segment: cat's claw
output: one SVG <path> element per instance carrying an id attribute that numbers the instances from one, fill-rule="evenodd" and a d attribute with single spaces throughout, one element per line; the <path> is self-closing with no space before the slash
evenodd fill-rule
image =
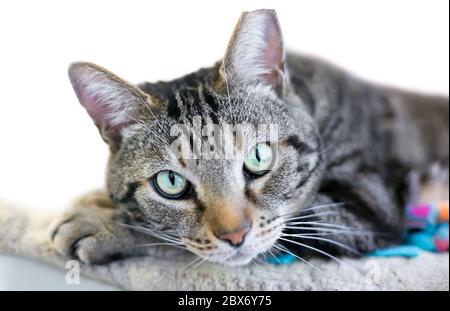
<path id="1" fill-rule="evenodd" d="M 51 231 L 50 236 L 53 245 L 58 252 L 64 256 L 82 261 L 89 264 L 99 264 L 108 262 L 122 256 L 130 253 L 135 244 L 134 236 L 125 228 L 119 224 L 120 214 L 118 210 L 109 199 L 106 195 L 100 192 L 94 192 L 83 198 L 71 209 L 64 214 L 61 218 L 56 220 Z"/>

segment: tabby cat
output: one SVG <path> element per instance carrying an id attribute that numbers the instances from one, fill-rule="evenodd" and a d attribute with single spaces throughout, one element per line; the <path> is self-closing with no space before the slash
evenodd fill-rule
<path id="1" fill-rule="evenodd" d="M 448 98 L 421 95 L 376 85 L 361 80 L 321 60 L 285 52 L 276 13 L 270 9 L 242 13 L 223 59 L 214 65 L 169 82 L 145 83 L 135 86 L 93 63 L 73 63 L 69 70 L 70 80 L 81 104 L 92 118 L 110 149 L 110 157 L 107 170 L 107 192 L 94 192 L 84 197 L 62 216 L 55 225 L 51 238 L 58 252 L 89 263 L 102 263 L 118 257 L 140 254 L 142 247 L 136 247 L 149 236 L 156 237 L 159 243 L 184 248 L 207 260 L 228 265 L 244 265 L 268 253 L 286 252 L 301 258 L 314 254 L 332 257 L 343 255 L 363 254 L 398 242 L 402 231 L 402 208 L 408 199 L 408 176 L 410 172 L 422 172 L 435 162 L 447 169 L 449 157 L 449 111 Z M 231 159 L 179 157 L 173 149 L 174 136 L 171 130 L 176 124 L 191 124 L 196 116 L 205 124 L 270 124 L 277 125 L 277 141 L 259 140 L 256 136 L 244 133 L 242 142 L 236 148 L 240 156 Z"/>

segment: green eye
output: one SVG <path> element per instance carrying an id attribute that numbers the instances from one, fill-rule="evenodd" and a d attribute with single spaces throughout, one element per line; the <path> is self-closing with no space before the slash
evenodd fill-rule
<path id="1" fill-rule="evenodd" d="M 188 189 L 189 183 L 186 178 L 179 174 L 170 170 L 166 170 L 158 173 L 154 179 L 154 184 L 159 193 L 164 196 L 170 198 L 178 198 L 182 196 Z"/>
<path id="2" fill-rule="evenodd" d="M 272 164 L 273 158 L 273 152 L 271 147 L 266 143 L 259 143 L 254 147 L 253 147 L 247 155 L 244 161 L 244 170 L 248 173 L 253 175 L 260 176 L 264 175 L 270 168 Z"/>

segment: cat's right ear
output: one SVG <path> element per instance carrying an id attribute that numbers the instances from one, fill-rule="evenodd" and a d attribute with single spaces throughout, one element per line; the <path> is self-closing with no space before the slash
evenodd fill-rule
<path id="1" fill-rule="evenodd" d="M 123 80 L 107 70 L 95 64 L 82 62 L 72 64 L 69 68 L 69 77 L 75 92 L 81 104 L 86 110 L 97 126 L 104 140 L 112 146 L 116 146 L 121 142 L 123 130 L 129 126 L 138 122 L 140 112 L 145 108 L 145 105 L 152 106 L 152 99 L 138 88 Z"/>

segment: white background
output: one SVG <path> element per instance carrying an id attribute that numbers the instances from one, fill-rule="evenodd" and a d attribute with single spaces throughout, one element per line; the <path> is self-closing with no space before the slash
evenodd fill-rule
<path id="1" fill-rule="evenodd" d="M 0 198 L 24 203 L 37 210 L 52 210 L 63 208 L 73 197 L 103 185 L 107 149 L 87 115 L 78 103 L 67 78 L 67 66 L 71 61 L 84 60 L 95 62 L 108 68 L 132 82 L 151 81 L 173 78 L 211 64 L 222 57 L 229 37 L 241 11 L 262 8 L 275 8 L 278 13 L 287 46 L 291 49 L 320 56 L 371 80 L 423 91 L 448 94 L 449 76 L 449 2 L 445 0 L 359 0 L 225 1 L 166 1 L 97 1 L 75 0 L 54 1 L 46 0 L 16 1 L 0 1 Z M 51 269 L 39 263 L 28 263 L 22 259 L 0 255 L 0 289 L 106 289 L 103 285 L 83 279 L 82 286 L 69 288 L 64 283 L 64 272 Z"/>
<path id="2" fill-rule="evenodd" d="M 59 209 L 77 195 L 103 185 L 107 149 L 87 115 L 78 103 L 71 89 L 66 72 L 69 63 L 78 60 L 88 60 L 106 67 L 132 82 L 173 78 L 211 64 L 222 57 L 229 37 L 241 11 L 259 8 L 275 8 L 278 13 L 287 46 L 291 49 L 320 56 L 346 68 L 361 76 L 372 80 L 417 90 L 448 94 L 449 78 L 449 2 L 445 0 L 401 1 L 384 0 L 277 1 L 121 1 L 27 1 L 0 1 L 0 198 L 22 202 L 36 209 Z"/>

